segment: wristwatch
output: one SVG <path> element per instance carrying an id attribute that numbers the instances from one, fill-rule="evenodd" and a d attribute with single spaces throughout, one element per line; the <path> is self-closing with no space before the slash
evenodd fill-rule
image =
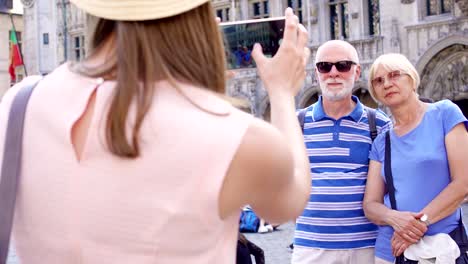
<path id="1" fill-rule="evenodd" d="M 423 214 L 420 218 L 419 220 L 424 223 L 427 225 L 425 226 L 429 226 L 431 223 L 428 218 L 427 214 Z"/>

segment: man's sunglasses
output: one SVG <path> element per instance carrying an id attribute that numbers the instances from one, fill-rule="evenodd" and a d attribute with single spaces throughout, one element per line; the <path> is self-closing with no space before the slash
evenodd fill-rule
<path id="1" fill-rule="evenodd" d="M 352 61 L 345 60 L 343 61 L 339 61 L 334 63 L 330 62 L 320 62 L 316 63 L 316 66 L 319 72 L 322 73 L 329 73 L 334 65 L 338 71 L 341 72 L 349 72 L 352 66 L 358 64 Z"/>

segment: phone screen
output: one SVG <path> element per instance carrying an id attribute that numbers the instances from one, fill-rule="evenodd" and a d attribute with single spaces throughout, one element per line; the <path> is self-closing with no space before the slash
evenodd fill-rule
<path id="1" fill-rule="evenodd" d="M 251 55 L 252 50 L 255 43 L 261 44 L 265 56 L 270 57 L 274 56 L 278 50 L 282 40 L 284 31 L 285 21 L 285 17 L 279 17 L 277 18 L 261 19 L 235 22 L 223 23 L 220 24 L 224 38 L 225 54 L 227 62 L 227 69 L 233 69 L 248 68 L 255 67 L 255 63 Z"/>

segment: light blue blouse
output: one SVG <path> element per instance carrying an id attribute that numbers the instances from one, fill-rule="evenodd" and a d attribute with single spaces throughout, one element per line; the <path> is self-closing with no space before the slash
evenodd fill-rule
<path id="1" fill-rule="evenodd" d="M 445 143 L 445 136 L 458 124 L 463 121 L 468 131 L 468 123 L 458 106 L 448 100 L 444 100 L 429 105 L 423 118 L 418 126 L 406 134 L 400 137 L 390 130 L 391 145 L 392 171 L 394 181 L 397 210 L 402 211 L 419 212 L 428 204 L 450 183 L 451 179 Z M 393 262 L 395 258 L 392 254 L 390 240 L 393 234 L 392 226 L 380 226 L 376 243 L 375 253 L 377 257 Z M 426 234 L 431 235 L 438 233 L 449 233 L 457 227 L 460 215 L 460 208 L 452 214 L 434 224 L 430 225 Z M 380 134 L 374 142 L 369 158 L 382 163 L 381 174 L 385 182 L 384 170 L 385 150 L 385 134 Z M 384 204 L 390 208 L 389 196 L 385 193 Z"/>

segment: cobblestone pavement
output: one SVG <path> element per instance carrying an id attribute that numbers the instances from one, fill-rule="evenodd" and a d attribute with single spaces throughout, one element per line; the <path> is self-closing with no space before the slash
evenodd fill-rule
<path id="1" fill-rule="evenodd" d="M 256 233 L 247 233 L 245 234 L 248 239 L 263 249 L 265 253 L 266 264 L 286 264 L 290 263 L 291 255 L 292 251 L 288 247 L 291 243 L 293 239 L 294 227 L 294 223 L 290 223 L 284 224 L 278 227 L 276 231 L 269 233 L 262 234 Z M 463 220 L 465 224 L 468 223 L 468 204 L 463 204 Z M 10 257 L 7 264 L 20 264 L 14 253 L 15 252 L 11 252 Z"/>

